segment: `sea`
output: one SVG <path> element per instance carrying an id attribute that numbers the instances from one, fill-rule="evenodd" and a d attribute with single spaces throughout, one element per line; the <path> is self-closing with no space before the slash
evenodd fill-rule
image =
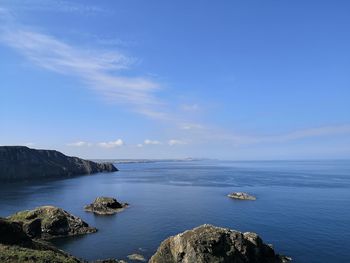
<path id="1" fill-rule="evenodd" d="M 128 255 L 135 253 L 143 255 L 146 259 L 150 258 L 164 239 L 203 224 L 208 224 L 243 231 L 257 232 L 266 243 L 272 244 L 277 252 L 293 258 L 293 262 L 306 263 L 350 263 L 350 160 L 276 161 L 231 161 L 209 160 L 167 160 L 117 163 L 118 172 L 97 174 L 64 179 L 0 184 L 0 216 L 5 217 L 21 210 L 30 209 L 44 205 L 54 205 L 80 217 L 89 224 L 97 228 L 97 233 L 74 237 L 57 239 L 52 241 L 55 246 L 75 256 L 89 260 L 113 258 L 126 260 Z M 128 208 L 116 215 L 100 216 L 84 211 L 83 206 L 90 203 L 98 196 L 109 196 L 130 204 Z M 256 201 L 241 201 L 228 198 L 227 194 L 238 191 L 256 195 Z"/>

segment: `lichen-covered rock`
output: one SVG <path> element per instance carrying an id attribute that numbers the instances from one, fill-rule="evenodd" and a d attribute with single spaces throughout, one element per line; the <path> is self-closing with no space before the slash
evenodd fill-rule
<path id="1" fill-rule="evenodd" d="M 235 199 L 242 200 L 256 200 L 256 197 L 243 192 L 235 192 L 228 194 L 228 197 Z"/>
<path id="2" fill-rule="evenodd" d="M 146 260 L 144 256 L 140 254 L 136 253 L 132 254 L 131 254 L 127 256 L 128 259 L 132 261 L 138 261 L 145 262 Z"/>
<path id="3" fill-rule="evenodd" d="M 126 203 L 122 203 L 118 202 L 115 198 L 107 197 L 97 197 L 93 203 L 88 205 L 84 207 L 85 211 L 92 212 L 96 214 L 103 215 L 109 215 L 117 213 L 121 211 L 126 207 L 129 205 Z"/>
<path id="4" fill-rule="evenodd" d="M 258 235 L 254 233 L 242 233 L 238 231 L 217 227 L 210 225 L 203 225 L 169 238 L 162 242 L 156 253 L 152 257 L 148 263 L 186 263 L 190 262 L 203 263 L 230 263 L 234 262 L 239 263 L 277 263 L 286 262 L 284 257 L 277 255 L 269 245 L 264 244 Z"/>
<path id="5" fill-rule="evenodd" d="M 102 172 L 113 172 L 119 170 L 111 163 L 98 163 L 76 157 L 71 157 L 54 150 L 41 150 L 33 149 L 23 146 L 0 146 L 0 181 L 16 181 L 47 178 L 56 178 L 97 173 Z"/>
<path id="6" fill-rule="evenodd" d="M 43 206 L 37 208 L 33 210 L 28 210 L 19 212 L 7 218 L 10 220 L 18 222 L 22 224 L 24 230 L 27 234 L 33 238 L 52 239 L 50 238 L 69 236 L 78 235 L 97 232 L 96 228 L 91 227 L 85 222 L 80 218 L 70 214 L 64 210 L 53 206 Z M 38 225 L 40 224 L 40 232 Z"/>

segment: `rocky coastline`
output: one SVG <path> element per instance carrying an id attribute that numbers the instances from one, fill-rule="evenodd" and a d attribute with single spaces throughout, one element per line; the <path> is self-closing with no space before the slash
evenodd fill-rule
<path id="1" fill-rule="evenodd" d="M 23 146 L 0 146 L 0 182 L 16 182 L 26 180 L 44 179 L 55 178 L 60 178 L 106 172 L 114 172 L 119 170 L 111 163 L 98 163 L 76 157 L 71 157 L 54 150 L 41 150 L 33 149 Z"/>

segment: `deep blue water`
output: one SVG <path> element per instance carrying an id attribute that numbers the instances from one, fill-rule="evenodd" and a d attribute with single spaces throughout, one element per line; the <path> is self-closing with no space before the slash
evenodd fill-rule
<path id="1" fill-rule="evenodd" d="M 118 164 L 120 172 L 77 177 L 63 180 L 0 185 L 0 216 L 7 216 L 17 211 L 43 205 L 56 205 L 78 216 L 99 229 L 98 233 L 72 238 L 56 240 L 56 245 L 76 256 L 87 259 L 112 258 L 124 259 L 130 253 L 140 253 L 147 257 L 152 255 L 162 240 L 169 236 L 205 223 L 209 223 L 242 231 L 253 231 L 261 235 L 265 242 L 273 244 L 277 252 L 291 256 L 295 262 L 315 263 L 350 262 L 350 161 L 293 161 L 259 162 L 197 161 L 190 162 L 165 162 Z M 97 216 L 83 211 L 83 206 L 94 200 L 98 196 L 115 196 L 120 200 L 130 203 L 130 207 L 117 215 L 109 216 Z M 245 191 L 257 196 L 257 201 L 238 201 L 229 199 L 225 196 L 231 191 Z"/>

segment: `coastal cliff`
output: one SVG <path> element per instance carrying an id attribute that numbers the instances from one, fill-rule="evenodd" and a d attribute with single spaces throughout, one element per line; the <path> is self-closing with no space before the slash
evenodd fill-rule
<path id="1" fill-rule="evenodd" d="M 0 181 L 26 180 L 30 179 L 51 178 L 68 177 L 78 175 L 82 175 L 103 172 L 114 172 L 119 170 L 111 163 L 97 163 L 92 161 L 81 159 L 77 157 L 70 157 L 54 150 L 39 150 L 33 149 L 23 146 L 0 146 Z"/>

